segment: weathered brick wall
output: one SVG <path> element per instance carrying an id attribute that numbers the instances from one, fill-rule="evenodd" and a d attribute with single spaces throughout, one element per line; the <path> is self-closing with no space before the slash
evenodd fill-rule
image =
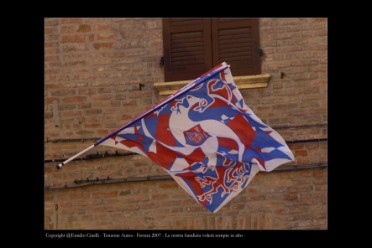
<path id="1" fill-rule="evenodd" d="M 162 32 L 161 19 L 105 18 L 73 19 L 46 18 L 45 24 L 45 229 L 293 229 L 327 229 L 327 168 L 320 168 L 280 171 L 269 173 L 259 173 L 247 188 L 216 214 L 212 214 L 200 206 L 172 180 L 151 180 L 152 176 L 167 175 L 164 171 L 149 160 L 141 156 L 131 155 L 124 151 L 118 151 L 119 156 L 113 156 L 116 150 L 99 146 L 87 155 L 93 158 L 97 154 L 106 157 L 72 161 L 61 170 L 56 172 L 54 159 L 65 159 L 88 146 L 99 138 L 141 113 L 160 99 L 152 86 L 154 82 L 163 82 L 163 69 L 159 63 L 162 52 Z M 296 157 L 295 166 L 304 168 L 308 165 L 327 164 L 327 19 L 288 19 L 263 18 L 260 22 L 261 46 L 264 52 L 262 71 L 272 75 L 268 88 L 241 90 L 246 102 L 262 120 L 278 130 L 289 143 Z M 68 188 L 84 180 L 148 177 L 148 180 L 91 185 L 82 187 Z M 52 185 L 58 189 L 49 189 Z M 60 189 L 64 185 L 69 187 Z"/>
<path id="2" fill-rule="evenodd" d="M 45 200 L 46 229 L 200 229 L 293 229 L 314 229 L 325 228 L 327 224 L 326 219 L 326 169 L 314 169 L 313 170 L 289 171 L 259 174 L 241 194 L 215 214 L 211 213 L 199 205 L 172 180 L 131 182 L 123 183 L 98 185 L 47 192 Z M 58 204 L 58 210 L 54 207 Z"/>

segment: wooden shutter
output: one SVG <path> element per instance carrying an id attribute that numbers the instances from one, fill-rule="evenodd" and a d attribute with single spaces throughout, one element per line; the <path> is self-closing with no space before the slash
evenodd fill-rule
<path id="1" fill-rule="evenodd" d="M 259 54 L 259 42 L 258 19 L 242 18 L 212 18 L 213 60 L 213 64 L 215 65 L 224 61 L 231 65 L 231 71 L 234 76 L 260 74 L 261 72 L 261 66 Z"/>
<path id="2" fill-rule="evenodd" d="M 211 27 L 211 20 L 204 18 L 163 18 L 163 30 L 165 70 L 165 81 L 170 81 L 194 79 L 201 75 L 213 67 L 212 60 Z"/>

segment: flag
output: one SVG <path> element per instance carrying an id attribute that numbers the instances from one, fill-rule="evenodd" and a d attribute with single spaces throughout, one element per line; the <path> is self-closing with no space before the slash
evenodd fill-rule
<path id="1" fill-rule="evenodd" d="M 101 145 L 124 149 L 146 156 L 167 171 L 183 189 L 199 203 L 212 212 L 216 212 L 242 191 L 259 171 L 271 171 L 282 164 L 294 160 L 294 156 L 281 136 L 270 127 L 262 122 L 245 103 L 243 98 L 233 80 L 229 66 L 224 62 L 204 74 L 135 119 L 112 133 L 99 140 L 94 146 Z"/>

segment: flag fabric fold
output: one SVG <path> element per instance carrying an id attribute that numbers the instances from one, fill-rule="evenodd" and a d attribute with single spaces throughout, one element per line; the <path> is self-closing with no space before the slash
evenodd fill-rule
<path id="1" fill-rule="evenodd" d="M 245 103 L 243 98 L 233 80 L 230 69 L 226 63 L 222 63 L 190 83 L 126 125 L 99 140 L 95 145 L 101 145 L 124 149 L 146 156 L 166 170 L 184 190 L 198 202 L 212 212 L 216 212 L 242 191 L 259 171 L 271 171 L 282 164 L 294 160 L 294 156 L 281 136 L 273 129 L 261 121 Z"/>

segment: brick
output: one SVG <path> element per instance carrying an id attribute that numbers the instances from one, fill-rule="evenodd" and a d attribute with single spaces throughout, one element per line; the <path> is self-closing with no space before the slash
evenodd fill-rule
<path id="1" fill-rule="evenodd" d="M 131 194 L 130 190 L 123 190 L 125 191 L 122 191 L 118 194 L 122 196 L 123 196 Z"/>
<path id="2" fill-rule="evenodd" d="M 67 117 L 73 117 L 80 116 L 81 114 L 81 112 L 79 111 L 67 110 L 62 112 L 62 116 Z"/>
<path id="3" fill-rule="evenodd" d="M 63 89 L 59 90 L 56 90 L 51 92 L 52 96 L 64 96 L 69 95 L 67 96 L 74 95 L 76 94 L 76 90 L 74 89 Z"/>
<path id="4" fill-rule="evenodd" d="M 114 33 L 98 33 L 96 37 L 95 38 L 96 41 L 114 41 L 119 39 L 118 35 Z"/>
<path id="5" fill-rule="evenodd" d="M 85 102 L 80 103 L 78 104 L 78 108 L 81 109 L 91 108 L 91 103 Z"/>
<path id="6" fill-rule="evenodd" d="M 83 112 L 87 115 L 93 114 L 93 115 L 97 114 L 102 113 L 102 110 L 100 109 L 88 109 Z"/>
<path id="7" fill-rule="evenodd" d="M 82 19 L 80 18 L 62 18 L 60 19 L 59 19 L 61 24 L 78 24 L 82 23 Z"/>
<path id="8" fill-rule="evenodd" d="M 246 200 L 249 201 L 260 201 L 266 199 L 266 196 L 264 195 L 248 195 L 250 196 L 246 197 Z"/>
<path id="9" fill-rule="evenodd" d="M 59 42 L 64 43 L 79 43 L 86 42 L 86 40 L 87 36 L 80 34 L 74 34 L 72 35 L 65 35 L 61 36 L 61 41 Z"/>
<path id="10" fill-rule="evenodd" d="M 93 101 L 110 100 L 111 100 L 112 97 L 111 94 L 101 94 L 97 95 L 93 95 L 92 98 Z"/>
<path id="11" fill-rule="evenodd" d="M 86 128 L 98 128 L 102 127 L 102 124 L 100 123 L 87 123 L 83 126 Z"/>
<path id="12" fill-rule="evenodd" d="M 111 107 L 115 107 L 114 108 L 122 106 L 121 105 L 121 101 L 111 101 Z"/>
<path id="13" fill-rule="evenodd" d="M 97 91 L 97 89 L 93 88 L 80 88 L 78 91 L 80 95 L 92 95 L 96 93 Z"/>
<path id="14" fill-rule="evenodd" d="M 82 66 L 87 65 L 87 61 L 83 60 L 78 60 L 80 61 L 68 61 L 63 63 L 62 65 L 65 66 Z"/>
<path id="15" fill-rule="evenodd" d="M 75 96 L 73 97 L 68 97 L 63 99 L 63 102 L 83 102 L 88 99 L 86 98 L 88 97 L 82 96 Z"/>
<path id="16" fill-rule="evenodd" d="M 111 42 L 105 42 L 101 43 L 94 43 L 93 46 L 96 50 L 105 50 L 113 48 L 113 43 Z"/>
<path id="17" fill-rule="evenodd" d="M 102 31 L 110 31 L 112 29 L 112 25 L 110 24 L 106 24 L 102 23 L 104 24 L 96 24 L 93 26 L 93 30 L 101 32 Z"/>
<path id="18" fill-rule="evenodd" d="M 59 101 L 59 98 L 57 97 L 46 97 L 44 101 L 44 103 L 48 105 L 49 104 L 54 103 Z"/>
<path id="19" fill-rule="evenodd" d="M 75 32 L 77 27 L 75 26 L 77 25 L 70 25 L 66 26 L 62 26 L 60 30 L 61 34 L 68 34 L 73 33 Z"/>
<path id="20" fill-rule="evenodd" d="M 98 93 L 109 93 L 112 91 L 108 88 L 98 88 Z"/>
<path id="21" fill-rule="evenodd" d="M 92 197 L 112 197 L 117 196 L 118 192 L 116 191 L 104 191 L 100 192 L 94 192 L 92 195 Z"/>
<path id="22" fill-rule="evenodd" d="M 304 22 L 306 20 L 299 18 L 279 18 L 275 21 L 280 25 L 284 26 L 293 25 L 298 25 Z"/>
<path id="23" fill-rule="evenodd" d="M 169 196 L 166 194 L 154 194 L 153 196 L 152 194 L 152 199 L 156 200 L 163 199 L 168 199 Z"/>
<path id="24" fill-rule="evenodd" d="M 296 150 L 294 155 L 297 157 L 298 156 L 307 156 L 307 151 L 305 150 Z"/>
<path id="25" fill-rule="evenodd" d="M 59 104 L 58 107 L 59 110 L 61 111 L 65 110 L 69 110 L 76 109 L 76 104 Z"/>
<path id="26" fill-rule="evenodd" d="M 62 43 L 61 46 L 63 54 L 67 55 L 67 54 L 71 53 L 82 52 L 89 50 L 88 49 L 87 45 L 84 43 Z M 81 57 L 81 54 L 80 55 Z"/>
<path id="27" fill-rule="evenodd" d="M 159 185 L 160 190 L 161 189 L 173 189 L 178 187 L 178 184 L 174 182 L 166 182 Z"/>
<path id="28" fill-rule="evenodd" d="M 77 32 L 90 32 L 91 30 L 91 26 L 86 24 L 81 24 L 77 30 Z"/>

